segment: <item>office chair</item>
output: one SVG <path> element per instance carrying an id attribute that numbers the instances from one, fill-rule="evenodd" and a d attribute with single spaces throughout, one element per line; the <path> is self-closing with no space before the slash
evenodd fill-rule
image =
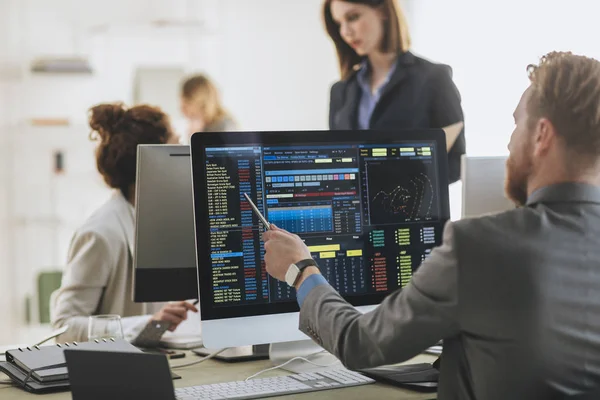
<path id="1" fill-rule="evenodd" d="M 50 302 L 51 294 L 61 286 L 62 273 L 59 269 L 54 271 L 50 271 L 40 272 L 37 277 L 37 294 L 38 306 L 39 322 L 43 324 L 50 323 Z"/>

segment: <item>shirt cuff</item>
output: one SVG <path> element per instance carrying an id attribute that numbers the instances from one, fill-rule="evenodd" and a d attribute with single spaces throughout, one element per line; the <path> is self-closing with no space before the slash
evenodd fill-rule
<path id="1" fill-rule="evenodd" d="M 305 279 L 297 291 L 297 301 L 300 307 L 301 307 L 307 295 L 316 287 L 322 285 L 328 285 L 327 280 L 320 274 L 313 274 Z"/>

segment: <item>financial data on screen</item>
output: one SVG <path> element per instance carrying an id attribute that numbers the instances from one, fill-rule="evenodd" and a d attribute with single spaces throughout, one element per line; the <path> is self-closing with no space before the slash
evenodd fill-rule
<path id="1" fill-rule="evenodd" d="M 278 146 L 254 145 L 205 147 L 206 201 L 209 224 L 211 289 L 214 307 L 235 307 L 290 302 L 295 301 L 295 290 L 286 284 L 268 277 L 263 260 L 264 253 L 262 237 L 263 227 L 244 197 L 246 192 L 270 223 L 299 235 L 305 242 L 324 276 L 335 289 L 348 299 L 355 299 L 358 305 L 361 298 L 390 292 L 406 286 L 414 272 L 435 246 L 440 243 L 443 225 L 435 141 L 409 141 L 398 144 L 311 144 Z"/>

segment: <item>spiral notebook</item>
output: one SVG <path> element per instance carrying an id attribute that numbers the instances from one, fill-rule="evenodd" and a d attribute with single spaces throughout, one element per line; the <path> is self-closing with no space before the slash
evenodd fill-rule
<path id="1" fill-rule="evenodd" d="M 125 340 L 119 339 L 103 339 L 105 340 L 79 343 L 76 342 L 59 344 L 47 346 L 37 346 L 13 349 L 6 352 L 6 365 L 2 369 L 6 368 L 11 370 L 12 374 L 9 374 L 13 380 L 20 381 L 20 375 L 27 375 L 31 373 L 31 380 L 34 386 L 41 386 L 45 385 L 54 386 L 61 381 L 68 381 L 68 375 L 64 353 L 64 349 L 76 349 L 96 351 L 127 352 L 133 352 L 138 353 L 142 351 Z"/>

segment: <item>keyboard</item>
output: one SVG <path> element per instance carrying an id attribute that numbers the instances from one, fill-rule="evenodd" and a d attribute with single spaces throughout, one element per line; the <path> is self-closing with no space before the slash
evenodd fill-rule
<path id="1" fill-rule="evenodd" d="M 336 368 L 323 371 L 249 380 L 180 388 L 175 390 L 176 400 L 225 399 L 256 399 L 268 397 L 317 391 L 363 385 L 373 383 L 374 380 L 358 373 L 341 368 Z"/>

